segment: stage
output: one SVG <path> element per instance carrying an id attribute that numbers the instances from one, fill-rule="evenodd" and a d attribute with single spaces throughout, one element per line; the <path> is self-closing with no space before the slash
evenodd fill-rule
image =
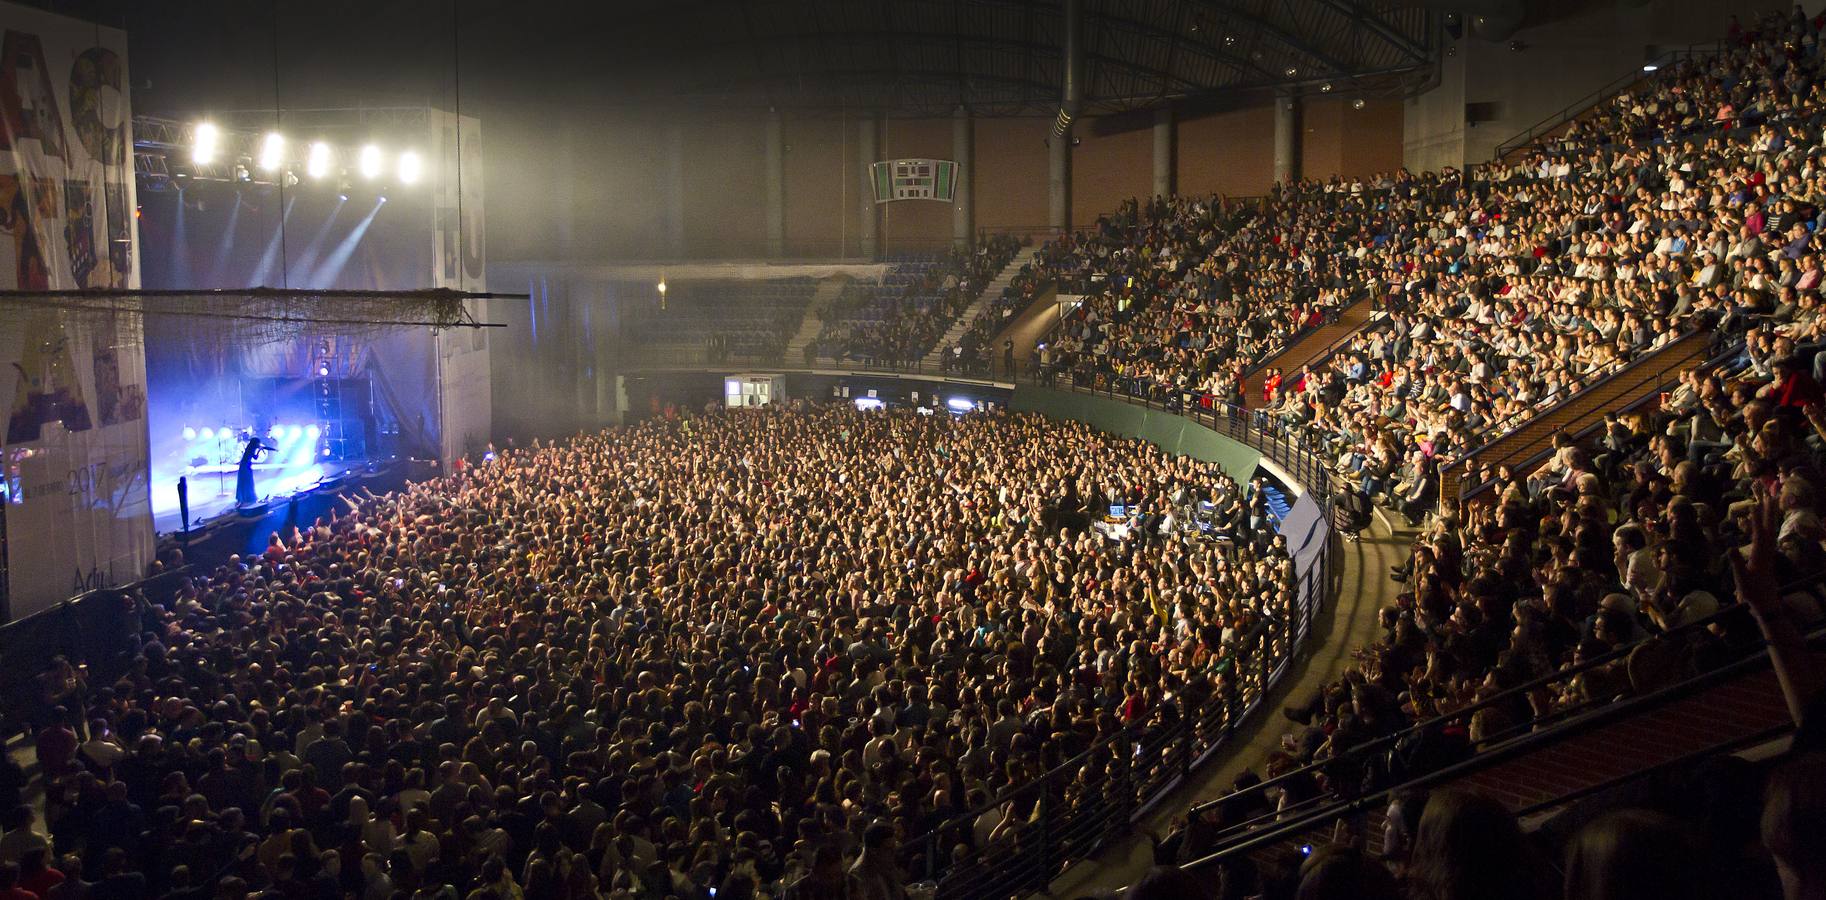
<path id="1" fill-rule="evenodd" d="M 350 473 L 365 470 L 370 465 L 367 460 L 308 462 L 298 463 L 281 459 L 275 462 L 259 463 L 254 466 L 255 488 L 263 505 L 278 505 L 299 494 L 309 492 L 325 481 L 335 481 Z M 181 473 L 187 480 L 192 528 L 234 510 L 237 466 L 234 462 L 185 467 Z M 151 500 L 155 531 L 161 535 L 179 532 L 183 527 L 175 477 L 152 485 Z"/>

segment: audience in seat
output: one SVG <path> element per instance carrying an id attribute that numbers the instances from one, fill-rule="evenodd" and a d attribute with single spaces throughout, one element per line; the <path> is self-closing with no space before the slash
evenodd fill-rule
<path id="1" fill-rule="evenodd" d="M 1008 235 L 995 235 L 979 242 L 975 247 L 948 251 L 935 262 L 913 258 L 896 262 L 888 279 L 879 285 L 851 284 L 831 309 L 820 311 L 824 318 L 819 336 L 807 351 L 810 359 L 828 357 L 839 363 L 846 361 L 897 368 L 917 366 L 936 346 L 945 333 L 1020 250 L 1020 241 Z"/>

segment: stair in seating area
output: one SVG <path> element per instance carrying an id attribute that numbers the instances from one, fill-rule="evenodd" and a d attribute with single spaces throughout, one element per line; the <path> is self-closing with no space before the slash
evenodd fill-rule
<path id="1" fill-rule="evenodd" d="M 1754 662 L 1737 671 L 1655 699 L 1645 696 L 1666 682 L 1645 684 L 1640 708 L 1626 709 L 1627 698 L 1547 727 L 1549 732 L 1518 732 L 1495 743 L 1472 759 L 1485 763 L 1455 776 L 1437 776 L 1425 785 L 1428 790 L 1461 789 L 1491 797 L 1514 813 L 1559 807 L 1558 801 L 1718 747 L 1760 740 L 1793 724 L 1775 674 L 1765 662 Z M 1331 840 L 1335 823 L 1331 819 L 1245 851 L 1261 864 L 1284 858 L 1294 846 Z M 1385 804 L 1379 801 L 1362 808 L 1357 824 L 1370 852 L 1380 852 L 1385 822 Z M 1560 737 L 1540 740 L 1544 734 L 1565 729 Z"/>
<path id="2" fill-rule="evenodd" d="M 944 353 L 961 339 L 984 309 L 1008 287 L 1016 276 L 1038 253 L 1040 249 L 1038 245 L 1021 248 L 1003 269 L 982 288 L 976 297 L 951 325 L 923 360 L 923 365 L 930 367 L 942 367 Z"/>
<path id="3" fill-rule="evenodd" d="M 1701 364 L 1709 357 L 1710 332 L 1692 332 L 1641 358 L 1559 404 L 1522 423 L 1519 427 L 1491 440 L 1460 464 L 1452 466 L 1443 474 L 1442 496 L 1454 496 L 1467 463 L 1480 467 L 1521 464 L 1551 448 L 1554 436 L 1560 432 L 1573 433 L 1600 422 L 1606 412 L 1621 409 L 1675 383 L 1683 370 Z"/>
<path id="4" fill-rule="evenodd" d="M 1373 311 L 1370 299 L 1366 297 L 1347 306 L 1334 321 L 1308 332 L 1246 377 L 1244 391 L 1245 405 L 1258 404 L 1267 370 L 1271 368 L 1279 368 L 1285 373 L 1292 373 L 1304 366 L 1320 360 L 1342 339 L 1363 327 L 1369 320 Z"/>
<path id="5" fill-rule="evenodd" d="M 1684 756 L 1783 725 L 1791 720 L 1774 672 L 1765 666 L 1686 697 L 1611 721 L 1498 763 L 1459 780 L 1456 784 L 1497 799 L 1513 810 L 1524 809 Z"/>
<path id="6" fill-rule="evenodd" d="M 783 358 L 789 362 L 803 359 L 805 348 L 816 339 L 823 325 L 822 314 L 836 299 L 851 279 L 846 276 L 836 276 L 822 279 L 816 287 L 798 328 L 793 337 L 788 341 Z"/>

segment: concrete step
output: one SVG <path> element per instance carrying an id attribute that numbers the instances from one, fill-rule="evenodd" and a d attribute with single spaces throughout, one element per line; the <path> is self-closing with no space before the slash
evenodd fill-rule
<path id="1" fill-rule="evenodd" d="M 1517 466 L 1551 449 L 1556 433 L 1575 434 L 1589 426 L 1601 423 L 1604 413 L 1627 407 L 1675 385 L 1682 371 L 1705 362 L 1710 352 L 1710 332 L 1694 332 L 1635 360 L 1622 369 L 1575 394 L 1569 401 L 1548 409 L 1501 435 L 1494 435 L 1468 460 L 1477 467 Z M 1443 474 L 1443 489 L 1448 497 L 1456 492 L 1467 468 L 1455 464 Z"/>
<path id="2" fill-rule="evenodd" d="M 1039 252 L 1038 245 L 1021 249 L 999 273 L 987 283 L 972 302 L 952 324 L 924 359 L 924 365 L 942 366 L 944 353 L 967 333 L 983 310 L 1010 285 L 1016 276 Z"/>
<path id="3" fill-rule="evenodd" d="M 1260 405 L 1264 380 L 1268 369 L 1279 368 L 1283 373 L 1291 375 L 1303 367 L 1321 360 L 1336 343 L 1360 329 L 1371 320 L 1373 311 L 1370 299 L 1364 298 L 1345 308 L 1333 322 L 1319 327 L 1300 337 L 1246 377 L 1244 387 L 1244 403 L 1251 406 Z"/>
<path id="4" fill-rule="evenodd" d="M 817 286 L 804 312 L 799 327 L 786 346 L 785 358 L 794 360 L 802 358 L 806 346 L 816 339 L 822 327 L 822 312 L 834 302 L 851 280 L 848 276 L 839 275 L 823 279 Z"/>

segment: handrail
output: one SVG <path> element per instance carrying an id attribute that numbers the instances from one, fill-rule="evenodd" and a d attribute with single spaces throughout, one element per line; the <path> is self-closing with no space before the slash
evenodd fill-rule
<path id="1" fill-rule="evenodd" d="M 1560 796 L 1524 807 L 1512 813 L 1517 820 L 1612 790 L 1623 785 L 1665 772 L 1679 770 L 1719 755 L 1763 743 L 1793 732 L 1795 728 L 1793 722 L 1781 724 L 1693 751 L 1644 769 L 1611 778 L 1597 784 L 1577 789 Z"/>
<path id="2" fill-rule="evenodd" d="M 1339 564 L 1337 536 L 1327 528 L 1317 558 L 1296 576 L 1291 606 L 1285 615 L 1269 615 L 1238 645 L 1230 691 L 1218 691 L 1198 708 L 1182 710 L 1173 724 L 1151 734 L 1128 724 L 1098 739 L 1089 748 L 1026 783 L 1004 790 L 989 802 L 943 823 L 904 845 L 908 851 L 923 851 L 926 879 L 940 882 L 945 896 L 1003 895 L 1050 880 L 1060 862 L 1085 855 L 1165 797 L 1203 760 L 1228 742 L 1238 723 L 1255 713 L 1301 651 L 1319 608 L 1330 599 Z M 1321 466 L 1304 464 L 1297 449 L 1280 436 L 1257 428 L 1255 415 L 1237 407 L 1180 409 L 1176 413 L 1229 434 L 1285 464 L 1323 509 L 1320 525 L 1329 523 L 1329 474 Z M 971 828 L 981 815 L 1014 801 L 1033 802 L 1037 820 L 1026 834 L 1038 833 L 1038 841 L 1005 842 L 980 848 L 990 859 L 944 868 L 940 852 L 944 836 Z M 1054 794 L 1101 759 L 1114 763 L 1099 785 L 1103 801 L 1088 815 L 1061 814 L 1053 809 Z M 1169 408 L 1149 396 L 1133 397 L 1071 385 L 1070 392 L 1102 395 L 1149 408 Z M 1027 383 L 1046 384 L 1043 374 L 1031 372 Z M 1134 742 L 1133 755 L 1118 742 Z"/>
<path id="3" fill-rule="evenodd" d="M 1712 685 L 1761 668 L 1769 658 L 1766 643 L 1745 656 L 1678 683 L 1644 694 L 1610 703 L 1580 717 L 1542 731 L 1532 731 L 1433 772 L 1334 803 L 1322 809 L 1282 822 L 1184 865 L 1186 869 L 1198 869 L 1278 841 L 1349 814 L 1370 809 L 1375 801 L 1385 800 L 1399 792 L 1449 781 L 1487 768 L 1563 738 L 1655 706 L 1693 694 Z M 1826 633 L 1824 628 L 1809 634 L 1808 644 L 1817 644 Z"/>
<path id="4" fill-rule="evenodd" d="M 1648 391 L 1622 407 L 1611 411 L 1620 414 L 1635 411 L 1653 400 L 1667 383 L 1665 377 L 1674 367 L 1663 370 L 1658 377 L 1655 390 Z M 1738 339 L 1710 358 L 1701 362 L 1697 367 L 1701 371 L 1711 370 L 1739 354 L 1745 345 Z M 1526 470 L 1543 462 L 1553 452 L 1550 448 L 1535 453 L 1513 465 L 1516 469 Z M 1473 497 L 1489 489 L 1495 480 L 1486 480 L 1466 490 L 1461 488 L 1461 498 Z M 1601 421 L 1590 423 L 1573 433 L 1573 440 L 1583 440 L 1595 432 L 1602 425 Z"/>
<path id="5" fill-rule="evenodd" d="M 1360 303 L 1373 302 L 1373 297 L 1366 293 L 1365 295 L 1328 309 L 1318 324 L 1286 336 L 1277 350 L 1265 355 L 1243 372 L 1244 381 L 1269 366 L 1276 358 L 1290 350 L 1308 335 L 1336 323 L 1342 319 L 1345 313 Z M 1360 327 L 1341 335 L 1316 354 L 1307 365 L 1321 364 L 1335 354 L 1340 347 L 1361 331 Z M 1373 311 L 1372 318 L 1364 320 L 1366 327 L 1373 318 Z"/>
<path id="6" fill-rule="evenodd" d="M 1662 69 L 1686 59 L 1715 54 L 1724 48 L 1724 41 L 1713 41 L 1665 51 L 1639 69 L 1624 73 L 1544 118 L 1515 136 L 1499 144 L 1494 151 L 1494 158 L 1499 160 L 1526 146 L 1555 129 L 1577 118 L 1579 114 L 1618 95 L 1627 87 Z M 1647 66 L 1655 66 L 1652 71 Z"/>
<path id="7" fill-rule="evenodd" d="M 1442 473 L 1456 469 L 1468 471 L 1472 460 L 1521 431 L 1526 425 L 1554 413 L 1583 398 L 1590 392 L 1653 360 L 1699 332 L 1696 327 L 1683 332 L 1664 345 L 1615 367 L 1593 382 L 1568 391 L 1555 403 L 1516 423 L 1514 427 L 1488 439 L 1477 447 L 1457 455 L 1452 461 L 1442 468 Z"/>
<path id="8" fill-rule="evenodd" d="M 1650 635 L 1579 663 L 1557 670 L 1503 690 L 1481 701 L 1413 723 L 1402 729 L 1350 748 L 1346 757 L 1334 757 L 1308 764 L 1227 795 L 1193 806 L 1192 813 L 1198 813 L 1236 797 L 1258 792 L 1305 774 L 1311 774 L 1343 759 L 1356 759 L 1370 756 L 1384 747 L 1398 743 L 1401 739 L 1446 726 L 1459 719 L 1467 719 L 1477 712 L 1525 698 L 1530 692 L 1548 685 L 1569 680 L 1573 677 L 1623 659 L 1645 645 L 1698 633 L 1731 615 L 1741 614 L 1743 608 L 1733 603 L 1709 615 L 1660 634 Z"/>

